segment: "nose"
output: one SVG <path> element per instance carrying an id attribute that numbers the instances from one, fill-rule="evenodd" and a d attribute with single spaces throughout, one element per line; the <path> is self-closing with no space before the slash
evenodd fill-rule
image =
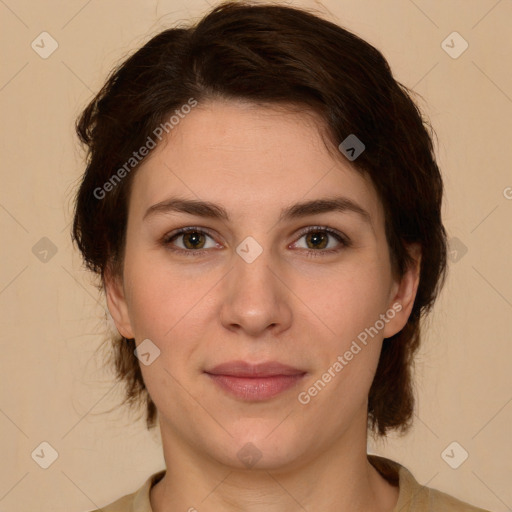
<path id="1" fill-rule="evenodd" d="M 286 284 L 287 279 L 282 269 L 277 263 L 272 261 L 269 252 L 264 250 L 255 260 L 249 263 L 237 254 L 234 255 L 233 261 L 234 268 L 225 276 L 223 301 L 220 312 L 220 319 L 223 326 L 232 331 L 241 331 L 252 337 L 264 336 L 268 330 L 275 336 L 290 327 L 292 320 L 292 313 L 290 302 L 292 293 Z"/>

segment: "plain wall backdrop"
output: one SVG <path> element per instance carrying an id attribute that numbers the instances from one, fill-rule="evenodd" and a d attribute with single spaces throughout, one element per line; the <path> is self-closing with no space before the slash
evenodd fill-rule
<path id="1" fill-rule="evenodd" d="M 85 162 L 73 129 L 76 116 L 98 90 L 114 65 L 158 32 L 179 22 L 201 17 L 211 6 L 204 0 L 120 1 L 0 0 L 2 64 L 0 71 L 0 99 L 2 119 L 0 210 L 1 236 L 0 287 L 1 336 L 0 443 L 0 511 L 81 511 L 99 508 L 137 489 L 154 472 L 165 467 L 158 432 L 147 433 L 144 422 L 120 408 L 107 412 L 121 400 L 122 388 L 114 386 L 111 372 L 102 369 L 102 355 L 94 353 L 102 342 L 106 308 L 70 239 L 72 199 Z M 369 445 L 369 451 L 397 460 L 411 470 L 420 483 L 439 489 L 481 507 L 498 512 L 512 510 L 512 379 L 509 367 L 512 356 L 512 221 L 512 72 L 512 0 L 325 0 L 322 5 L 313 1 L 289 2 L 314 9 L 375 45 L 385 56 L 398 80 L 423 96 L 417 100 L 438 134 L 437 153 L 446 188 L 443 214 L 451 245 L 448 281 L 428 322 L 416 365 L 417 406 L 414 427 L 408 435 Z M 469 458 L 455 470 L 441 456 L 453 441 L 458 443 L 452 456 L 459 458 L 465 449 Z M 59 455 L 47 469 L 41 468 L 41 450 L 52 456 L 46 441 Z"/>

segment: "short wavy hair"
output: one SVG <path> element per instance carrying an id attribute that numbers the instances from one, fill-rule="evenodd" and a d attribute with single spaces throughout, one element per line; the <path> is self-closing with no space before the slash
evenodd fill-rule
<path id="1" fill-rule="evenodd" d="M 100 277 L 99 289 L 104 288 L 106 270 L 117 276 L 122 275 L 130 187 L 137 166 L 102 198 L 97 192 L 168 117 L 193 97 L 200 103 L 215 99 L 244 100 L 263 105 L 294 105 L 315 113 L 324 121 L 329 142 L 342 160 L 346 157 L 336 148 L 350 134 L 355 134 L 365 145 L 365 151 L 350 165 L 373 181 L 385 211 L 385 231 L 394 275 L 401 277 L 413 261 L 407 247 L 411 242 L 421 245 L 420 283 L 410 317 L 402 330 L 384 341 L 377 369 L 368 397 L 368 428 L 375 436 L 384 436 L 391 428 L 404 433 L 411 427 L 414 408 L 413 357 L 420 344 L 420 320 L 431 308 L 445 280 L 447 244 L 441 217 L 443 183 L 433 150 L 434 129 L 412 99 L 412 91 L 394 79 L 387 61 L 377 49 L 356 35 L 309 10 L 274 4 L 253 4 L 239 1 L 219 4 L 196 23 L 161 31 L 111 71 L 104 85 L 76 120 L 76 131 L 87 152 L 86 168 L 76 193 L 72 238 L 81 252 L 86 267 Z M 147 429 L 155 427 L 158 412 L 145 386 L 138 361 L 134 354 L 135 340 L 116 335 L 108 339 L 112 344 L 111 357 L 117 381 L 125 386 L 124 404 L 145 406 Z"/>

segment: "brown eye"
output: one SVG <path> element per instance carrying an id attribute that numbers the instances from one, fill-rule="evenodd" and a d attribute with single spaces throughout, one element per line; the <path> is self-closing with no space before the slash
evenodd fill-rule
<path id="1" fill-rule="evenodd" d="M 304 231 L 300 239 L 304 238 L 305 242 L 305 247 L 300 247 L 300 245 L 294 244 L 296 247 L 305 249 L 308 253 L 308 256 L 319 256 L 326 254 L 335 253 L 351 245 L 350 240 L 344 235 L 330 228 L 317 226 L 318 227 L 311 227 Z"/>
<path id="2" fill-rule="evenodd" d="M 203 255 L 210 249 L 218 247 L 218 245 L 210 234 L 201 228 L 193 227 L 186 227 L 166 235 L 162 240 L 163 245 L 175 252 L 190 255 L 198 256 Z M 304 231 L 299 239 L 304 238 L 306 246 L 302 247 L 296 242 L 293 246 L 306 250 L 308 256 L 319 256 L 339 252 L 344 248 L 350 247 L 351 243 L 350 239 L 337 231 L 327 227 L 316 226 L 311 227 Z M 209 238 L 212 241 L 210 246 L 207 246 Z M 181 239 L 181 243 L 177 242 Z"/>
<path id="3" fill-rule="evenodd" d="M 185 247 L 189 249 L 199 249 L 203 248 L 204 242 L 204 235 L 198 232 L 194 231 L 192 232 L 185 233 L 181 235 L 184 243 Z"/>
<path id="4" fill-rule="evenodd" d="M 213 248 L 217 245 L 210 234 L 201 229 L 193 227 L 187 227 L 176 231 L 165 236 L 162 241 L 163 245 L 167 246 L 172 250 L 178 252 L 190 254 L 202 254 L 207 249 Z M 208 239 L 211 239 L 210 246 L 207 247 Z"/>
<path id="5" fill-rule="evenodd" d="M 318 231 L 314 232 L 311 232 L 305 235 L 306 242 L 309 248 L 316 249 L 323 249 L 327 246 L 329 239 L 329 235 L 326 235 L 325 232 Z"/>

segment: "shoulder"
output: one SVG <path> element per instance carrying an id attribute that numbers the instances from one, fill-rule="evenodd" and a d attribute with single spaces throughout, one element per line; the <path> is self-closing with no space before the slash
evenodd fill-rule
<path id="1" fill-rule="evenodd" d="M 150 489 L 165 475 L 165 469 L 151 475 L 138 490 L 130 494 L 124 496 L 109 504 L 98 509 L 92 510 L 87 512 L 152 512 L 150 500 Z"/>
<path id="2" fill-rule="evenodd" d="M 387 479 L 399 485 L 399 496 L 397 504 L 393 512 L 429 512 L 433 511 L 454 512 L 492 512 L 487 510 L 473 506 L 450 495 L 441 491 L 420 484 L 408 469 L 397 462 L 377 455 L 368 454 L 368 459 L 373 466 Z"/>
<path id="3" fill-rule="evenodd" d="M 429 494 L 430 494 L 428 503 L 433 510 L 437 510 L 437 509 L 449 512 L 490 512 L 488 510 L 476 507 L 466 502 L 461 501 L 450 495 L 435 489 L 428 488 Z"/>

